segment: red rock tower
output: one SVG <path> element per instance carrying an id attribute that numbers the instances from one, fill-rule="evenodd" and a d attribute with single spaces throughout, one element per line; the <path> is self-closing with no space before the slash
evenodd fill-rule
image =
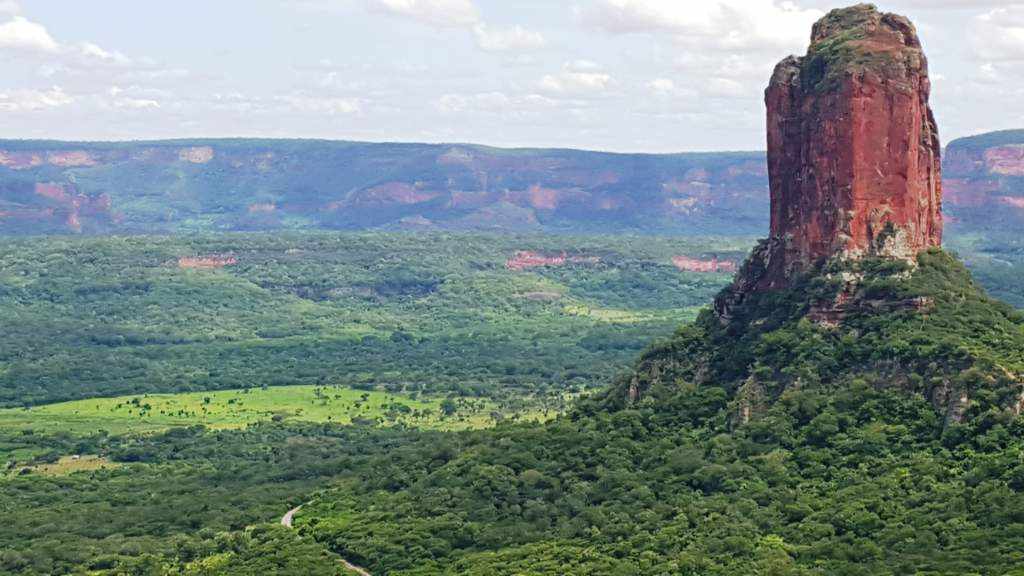
<path id="1" fill-rule="evenodd" d="M 750 288 L 760 290 L 785 287 L 796 272 L 832 256 L 857 257 L 875 255 L 911 259 L 919 252 L 942 242 L 940 147 L 936 124 L 929 105 L 930 84 L 926 60 L 913 24 L 902 16 L 881 13 L 871 4 L 861 4 L 831 12 L 813 26 L 810 48 L 804 58 L 789 57 L 778 64 L 766 91 L 768 156 L 771 197 L 771 231 L 768 245 L 762 247 L 758 278 L 746 278 Z"/>

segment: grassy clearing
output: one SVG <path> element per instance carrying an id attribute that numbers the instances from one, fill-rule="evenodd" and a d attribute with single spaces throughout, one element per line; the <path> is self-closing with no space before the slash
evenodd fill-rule
<path id="1" fill-rule="evenodd" d="M 35 472 L 45 475 L 52 476 L 65 476 L 76 472 L 91 471 L 122 466 L 121 464 L 110 461 L 104 457 L 93 455 L 83 455 L 79 456 L 69 456 L 61 457 L 57 462 L 46 464 L 42 464 L 32 467 Z"/>
<path id="2" fill-rule="evenodd" d="M 666 314 L 659 312 L 653 312 L 593 307 L 583 304 L 569 304 L 564 307 L 564 312 L 572 316 L 587 317 L 606 323 L 633 324 L 666 320 Z M 674 317 L 680 321 L 690 322 L 696 319 L 703 306 L 693 306 L 674 312 Z"/>
<path id="3" fill-rule="evenodd" d="M 148 433 L 175 427 L 202 425 L 217 429 L 241 428 L 257 422 L 289 420 L 311 422 L 357 423 L 377 425 L 404 425 L 412 427 L 451 430 L 487 427 L 502 419 L 541 420 L 554 416 L 557 412 L 539 407 L 518 409 L 501 408 L 491 400 L 418 396 L 377 391 L 366 391 L 343 387 L 306 385 L 212 392 L 137 395 L 83 400 L 33 407 L 0 410 L 0 428 L 41 432 L 95 433 L 102 430 L 114 434 Z"/>

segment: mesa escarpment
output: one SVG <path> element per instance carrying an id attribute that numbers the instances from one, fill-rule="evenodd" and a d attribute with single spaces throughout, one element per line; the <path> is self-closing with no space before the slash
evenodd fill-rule
<path id="1" fill-rule="evenodd" d="M 473 145 L 383 144 L 331 141 L 240 140 L 226 139 L 112 143 L 0 140 L 0 234 L 171 232 L 194 229 L 198 222 L 212 230 L 267 230 L 295 227 L 333 229 L 493 230 L 518 231 L 668 231 L 690 233 L 755 236 L 764 227 L 767 202 L 767 173 L 762 152 L 658 155 L 605 153 L 567 150 L 506 150 Z M 60 216 L 48 217 L 46 210 L 57 208 L 52 200 L 30 194 L 35 183 L 73 186 L 84 197 L 109 197 L 114 219 L 83 214 L 77 228 Z"/>
<path id="2" fill-rule="evenodd" d="M 863 4 L 833 11 L 815 24 L 807 56 L 786 58 L 777 66 L 766 91 L 768 158 L 771 211 L 770 236 L 740 281 L 742 290 L 769 290 L 787 286 L 797 274 L 835 255 L 851 259 L 877 254 L 912 261 L 919 252 L 942 244 L 940 144 L 935 120 L 929 105 L 930 85 L 927 62 L 913 24 L 902 16 L 880 13 L 873 5 Z"/>
<path id="3" fill-rule="evenodd" d="M 0 140 L 0 234 L 74 233 L 78 229 L 53 200 L 33 194 L 34 184 L 61 185 L 84 198 L 107 198 L 109 213 L 79 211 L 77 222 L 82 233 L 175 232 L 201 225 L 210 230 L 272 230 L 288 227 L 361 229 L 550 231 L 667 233 L 671 234 L 763 236 L 770 223 L 768 169 L 764 153 L 613 154 L 562 150 L 505 150 L 475 146 L 380 144 L 318 141 L 208 140 L 114 143 L 32 142 Z M 942 208 L 952 234 L 987 233 L 995 222 L 1016 232 L 1024 229 L 1024 163 L 1024 131 L 983 135 L 952 142 L 943 159 Z"/>
<path id="4" fill-rule="evenodd" d="M 1024 223 L 1024 130 L 1010 130 L 979 135 L 954 141 L 948 146 L 944 159 L 944 181 L 945 203 L 948 208 L 947 221 L 959 229 L 980 228 L 1019 231 Z"/>

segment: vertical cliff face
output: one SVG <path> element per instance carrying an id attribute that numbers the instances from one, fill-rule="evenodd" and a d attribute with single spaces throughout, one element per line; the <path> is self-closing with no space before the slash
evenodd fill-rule
<path id="1" fill-rule="evenodd" d="M 786 286 L 795 273 L 823 259 L 838 255 L 854 258 L 870 254 L 910 259 L 923 250 L 942 243 L 940 145 L 936 125 L 928 103 L 930 90 L 926 59 L 913 25 L 904 17 L 880 13 L 874 6 L 865 4 L 832 11 L 814 26 L 807 56 L 786 58 L 776 68 L 766 91 L 768 158 L 771 198 L 771 237 L 760 252 L 762 261 L 752 267 L 758 277 L 741 279 L 748 289 L 772 289 Z"/>

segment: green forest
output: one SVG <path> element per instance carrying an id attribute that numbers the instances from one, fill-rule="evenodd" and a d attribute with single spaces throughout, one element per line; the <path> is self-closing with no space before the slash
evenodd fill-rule
<path id="1" fill-rule="evenodd" d="M 0 406 L 17 406 L 103 396 L 293 385 L 343 385 L 399 391 L 451 392 L 464 396 L 502 396 L 513 391 L 556 395 L 605 385 L 652 339 L 670 335 L 677 325 L 692 318 L 730 278 L 730 273 L 682 272 L 672 265 L 674 255 L 740 261 L 748 243 L 745 239 L 698 240 L 639 237 L 597 237 L 300 233 L 291 235 L 247 234 L 196 237 L 122 237 L 9 240 L 0 245 L 0 378 Z M 506 263 L 524 251 L 567 260 L 562 264 L 512 271 Z"/>
<path id="2" fill-rule="evenodd" d="M 1020 576 L 1024 557 L 1024 420 L 1004 407 L 1012 388 L 993 367 L 1019 373 L 1024 365 L 1024 317 L 1012 307 L 992 301 L 953 255 L 926 253 L 915 271 L 874 261 L 863 264 L 865 302 L 929 301 L 928 314 L 866 306 L 839 333 L 802 321 L 808 302 L 829 297 L 835 286 L 814 276 L 784 294 L 746 304 L 744 339 L 723 332 L 706 308 L 732 274 L 685 272 L 672 265 L 673 256 L 734 261 L 746 253 L 749 239 L 302 233 L 282 236 L 247 234 L 207 237 L 55 238 L 7 241 L 0 252 L 3 321 L 0 372 L 5 408 L 0 414 L 0 574 L 186 575 L 350 574 L 343 560 L 377 575 L 635 574 L 952 575 Z M 977 238 L 953 246 L 991 292 L 1022 298 L 1013 276 L 998 272 L 1020 261 L 1016 245 Z M 933 393 L 946 375 L 973 394 L 971 408 L 952 424 Z M 521 270 L 510 264 L 526 250 L 554 263 Z M 292 529 L 279 524 L 286 512 L 300 505 Z"/>
<path id="3" fill-rule="evenodd" d="M 0 0 L 0 185 L 0 576 L 1024 576 L 1024 129 L 969 133 L 1023 119 L 1024 0 L 904 0 L 907 17 L 865 2 L 830 10 L 822 0 L 609 0 L 502 2 L 498 0 L 277 0 L 266 2 L 75 2 Z"/>

